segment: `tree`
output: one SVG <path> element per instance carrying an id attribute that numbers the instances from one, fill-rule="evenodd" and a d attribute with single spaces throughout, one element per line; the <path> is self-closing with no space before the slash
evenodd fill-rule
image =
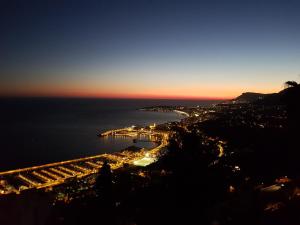
<path id="1" fill-rule="evenodd" d="M 295 81 L 286 81 L 284 85 L 285 85 L 286 88 L 293 87 L 299 86 L 297 85 L 299 84 Z"/>
<path id="2" fill-rule="evenodd" d="M 111 168 L 107 161 L 104 161 L 104 163 L 102 167 L 100 168 L 98 178 L 97 176 L 96 184 L 96 188 L 97 192 L 101 199 L 105 202 L 110 203 L 112 199 L 112 177 Z"/>

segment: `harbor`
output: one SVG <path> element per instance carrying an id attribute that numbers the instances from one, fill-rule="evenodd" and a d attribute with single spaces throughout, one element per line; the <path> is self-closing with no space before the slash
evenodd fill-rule
<path id="1" fill-rule="evenodd" d="M 51 163 L 43 165 L 35 166 L 19 169 L 11 170 L 0 173 L 0 195 L 13 193 L 20 194 L 22 191 L 30 189 L 38 189 L 49 188 L 63 183 L 71 178 L 81 178 L 98 172 L 106 160 L 110 165 L 112 170 L 116 170 L 120 168 L 125 164 L 137 166 L 146 166 L 156 161 L 160 154 L 162 149 L 167 146 L 169 134 L 166 132 L 156 131 L 153 126 L 152 129 L 138 128 L 133 126 L 120 129 L 117 129 L 106 131 L 100 134 L 99 137 L 104 138 L 111 136 L 128 136 L 133 137 L 144 136 L 148 136 L 150 141 L 154 141 L 159 143 L 159 145 L 149 150 L 142 149 L 139 151 L 133 151 L 125 150 L 120 152 L 108 154 L 103 154 L 58 162 Z"/>

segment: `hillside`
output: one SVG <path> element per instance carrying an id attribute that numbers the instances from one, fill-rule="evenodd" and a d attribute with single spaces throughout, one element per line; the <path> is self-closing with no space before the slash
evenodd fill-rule
<path id="1" fill-rule="evenodd" d="M 246 92 L 244 93 L 233 100 L 234 101 L 241 103 L 250 103 L 258 101 L 266 100 L 272 98 L 279 94 L 275 93 L 269 94 L 256 93 L 252 92 Z"/>
<path id="2" fill-rule="evenodd" d="M 245 103 L 264 104 L 268 105 L 273 104 L 283 104 L 283 101 L 286 96 L 294 95 L 296 96 L 295 91 L 296 93 L 299 89 L 299 86 L 295 87 L 292 87 L 286 88 L 281 91 L 277 93 L 263 94 L 262 93 L 248 92 L 243 93 L 239 96 L 236 98 L 232 100 L 232 102 L 239 103 Z"/>

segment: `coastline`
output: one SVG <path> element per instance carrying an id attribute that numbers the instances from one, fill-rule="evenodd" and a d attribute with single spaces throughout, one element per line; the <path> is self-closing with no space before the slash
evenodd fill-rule
<path id="1" fill-rule="evenodd" d="M 37 189 L 50 188 L 64 183 L 71 178 L 82 178 L 97 173 L 99 169 L 105 161 L 109 162 L 112 170 L 117 170 L 127 164 L 135 166 L 146 166 L 158 160 L 161 153 L 162 149 L 168 145 L 169 132 L 155 131 L 151 129 L 142 128 L 136 129 L 132 127 L 127 127 L 125 128 L 104 132 L 102 136 L 113 135 L 126 132 L 133 134 L 134 132 L 138 135 L 142 134 L 145 135 L 149 135 L 151 142 L 151 137 L 156 138 L 155 142 L 159 140 L 160 144 L 151 149 L 147 150 L 142 148 L 138 151 L 133 151 L 129 149 L 122 150 L 116 153 L 106 154 L 106 153 L 98 155 L 75 159 L 41 165 L 19 169 L 0 172 L 1 179 L 12 181 L 13 184 L 6 184 L 6 191 L 1 191 L 0 195 L 13 193 L 20 194 L 21 191 L 31 189 Z M 22 185 L 15 187 L 14 179 L 18 184 L 21 180 Z"/>
<path id="2" fill-rule="evenodd" d="M 191 116 L 187 113 L 187 112 L 179 110 L 172 110 L 175 112 L 181 115 L 185 115 L 187 117 Z"/>
<path id="3" fill-rule="evenodd" d="M 42 99 L 35 100 L 23 99 L 16 101 L 11 101 L 1 102 L 1 108 L 2 128 L 0 131 L 0 147 L 5 154 L 1 157 L 0 162 L 1 166 L 0 171 L 4 171 L 61 161 L 106 153 L 118 152 L 121 150 L 133 145 L 133 137 L 126 138 L 121 136 L 113 138 L 101 139 L 97 137 L 97 133 L 116 128 L 130 126 L 133 124 L 144 126 L 155 123 L 160 124 L 173 121 L 180 121 L 180 116 L 175 113 L 165 113 L 143 112 L 136 109 L 152 104 L 156 104 L 161 101 L 141 101 L 125 100 L 119 101 L 74 99 L 70 100 Z M 149 148 L 154 147 L 149 143 L 138 143 L 137 146 Z"/>
<path id="4" fill-rule="evenodd" d="M 111 153 L 103 153 L 85 157 L 81 157 L 69 160 L 66 160 L 18 169 L 14 169 L 0 172 L 1 179 L 4 179 L 7 187 L 5 191 L 1 191 L 0 195 L 14 193 L 18 194 L 22 191 L 30 189 L 48 189 L 63 184 L 72 178 L 80 179 L 87 176 L 98 173 L 104 161 L 108 161 L 112 170 L 117 170 L 123 167 L 125 164 L 138 167 L 145 167 L 157 161 L 164 152 L 163 150 L 168 145 L 169 135 L 169 131 L 157 130 L 155 123 L 153 125 L 143 126 L 134 126 L 110 130 L 103 132 L 98 136 L 103 140 L 109 137 L 123 137 L 136 140 L 142 135 L 149 137 L 149 142 L 156 143 L 151 149 L 139 148 L 135 146 L 127 146 L 127 147 Z M 180 108 L 176 107 L 176 109 L 169 110 L 165 110 L 162 112 L 170 112 L 189 117 L 189 115 L 181 106 Z M 158 125 L 158 126 L 167 128 L 170 123 L 166 122 Z M 138 150 L 132 150 L 134 147 L 138 148 Z M 153 110 L 145 110 L 148 111 L 153 112 Z M 6 180 L 12 183 L 6 183 Z M 161 112 L 159 109 L 157 112 Z"/>

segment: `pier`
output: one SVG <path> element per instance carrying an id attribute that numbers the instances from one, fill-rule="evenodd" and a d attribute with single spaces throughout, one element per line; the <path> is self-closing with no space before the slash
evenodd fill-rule
<path id="1" fill-rule="evenodd" d="M 150 130 L 136 129 L 131 127 L 107 131 L 101 134 L 101 137 L 105 137 L 111 135 L 148 135 L 153 138 L 160 140 L 160 145 L 154 148 L 149 150 L 145 153 L 144 151 L 136 152 L 125 151 L 109 154 L 103 154 L 76 159 L 63 161 L 25 168 L 6 171 L 4 172 L 0 172 L 0 195 L 13 193 L 20 194 L 21 191 L 29 189 L 39 189 L 56 186 L 65 182 L 71 178 L 81 178 L 98 172 L 104 161 L 108 161 L 112 170 L 115 170 L 122 167 L 125 163 L 138 166 L 145 166 L 156 161 L 158 157 L 160 150 L 168 144 L 168 133 Z"/>

